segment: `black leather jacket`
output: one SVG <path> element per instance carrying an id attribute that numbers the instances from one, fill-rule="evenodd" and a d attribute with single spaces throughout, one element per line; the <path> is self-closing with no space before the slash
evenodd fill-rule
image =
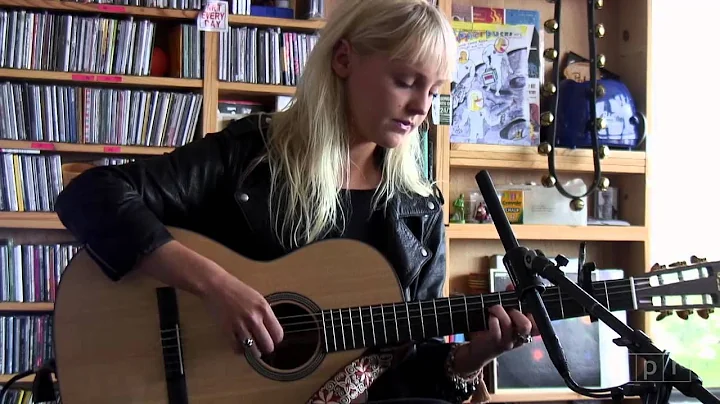
<path id="1" fill-rule="evenodd" d="M 107 166 L 90 169 L 73 180 L 58 197 L 56 207 L 60 220 L 96 260 L 110 279 L 117 280 L 130 271 L 141 256 L 148 253 L 172 239 L 164 225 L 186 228 L 205 235 L 252 259 L 263 260 L 274 259 L 286 252 L 273 236 L 268 219 L 268 169 L 262 164 L 251 167 L 251 163 L 264 146 L 261 133 L 267 133 L 269 114 L 238 119 L 221 132 L 213 133 L 163 156 L 158 156 L 121 166 Z M 390 255 L 388 259 L 395 268 L 406 300 L 441 297 L 445 276 L 445 231 L 441 206 L 443 201 L 441 196 L 420 197 L 398 196 L 389 202 L 386 221 Z M 450 345 L 433 340 L 417 345 L 408 357 L 396 368 L 389 370 L 372 385 L 369 393 L 372 400 L 394 397 L 432 397 L 455 401 L 465 399 L 446 378 L 443 367 Z M 264 132 L 258 131 L 258 125 L 265 125 Z"/>

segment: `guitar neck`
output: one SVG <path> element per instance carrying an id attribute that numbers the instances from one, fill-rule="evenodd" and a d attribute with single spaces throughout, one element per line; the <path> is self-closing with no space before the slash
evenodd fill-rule
<path id="1" fill-rule="evenodd" d="M 514 291 L 474 295 L 466 295 L 418 301 L 322 310 L 322 318 L 317 319 L 321 324 L 320 330 L 324 333 L 322 341 L 326 352 L 332 352 L 413 341 L 462 333 L 488 330 L 488 308 L 494 305 L 501 304 L 506 310 L 515 309 L 526 313 L 525 307 L 518 301 Z M 632 310 L 636 307 L 635 294 L 635 280 L 629 279 L 599 281 L 592 284 L 594 296 L 603 306 L 612 311 Z M 547 287 L 542 297 L 551 320 L 567 319 L 587 315 L 587 311 L 557 286 Z"/>

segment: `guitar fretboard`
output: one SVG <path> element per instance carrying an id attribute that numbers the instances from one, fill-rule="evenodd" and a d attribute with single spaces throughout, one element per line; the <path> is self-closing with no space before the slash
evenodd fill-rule
<path id="1" fill-rule="evenodd" d="M 516 309 L 522 312 L 527 312 L 517 299 L 514 291 L 478 295 L 458 296 L 428 300 L 323 310 L 320 320 L 324 339 L 323 341 L 325 352 L 331 352 L 421 340 L 455 334 L 488 330 L 488 308 L 499 303 L 507 310 Z M 594 297 L 609 310 L 625 310 L 632 309 L 634 304 L 632 279 L 593 282 Z M 542 296 L 551 320 L 573 318 L 587 315 L 586 310 L 557 287 L 548 287 Z"/>

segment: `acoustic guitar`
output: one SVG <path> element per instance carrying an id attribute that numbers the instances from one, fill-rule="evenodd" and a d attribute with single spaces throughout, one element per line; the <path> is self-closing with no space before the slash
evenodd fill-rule
<path id="1" fill-rule="evenodd" d="M 380 253 L 364 244 L 349 240 L 329 240 L 316 243 L 271 262 L 254 262 L 210 239 L 189 231 L 171 228 L 172 235 L 180 242 L 217 263 L 267 297 L 284 328 L 285 339 L 272 356 L 258 358 L 248 352 L 245 356 L 234 353 L 225 335 L 197 296 L 166 286 L 138 273 L 131 273 L 119 282 L 112 282 L 104 275 L 87 253 L 81 250 L 68 265 L 59 284 L 54 313 L 54 346 L 60 395 L 65 404 L 145 404 L 304 403 L 337 372 L 357 358 L 369 347 L 486 329 L 486 308 L 495 304 L 522 309 L 513 292 L 460 296 L 413 302 L 404 302 L 399 283 L 391 267 Z M 719 292 L 716 261 L 655 271 L 643 277 L 594 282 L 591 289 L 598 300 L 612 311 L 625 310 L 657 311 L 706 309 L 718 306 Z M 555 287 L 549 287 L 542 296 L 553 320 L 587 315 L 579 305 Z M 672 295 L 701 295 L 700 300 L 681 299 L 673 305 L 671 299 L 661 300 Z M 659 276 L 674 278 L 675 283 L 657 282 Z M 681 270 L 689 273 L 677 282 Z"/>

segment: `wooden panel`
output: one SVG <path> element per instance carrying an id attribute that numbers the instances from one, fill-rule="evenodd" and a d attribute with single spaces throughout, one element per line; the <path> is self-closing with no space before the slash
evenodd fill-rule
<path id="1" fill-rule="evenodd" d="M 289 29 L 297 31 L 313 31 L 321 29 L 325 23 L 324 21 L 317 21 L 294 19 L 240 15 L 231 15 L 228 17 L 230 25 L 247 25 L 273 27 L 279 27 L 285 29 Z"/>
<path id="2" fill-rule="evenodd" d="M 39 229 L 65 229 L 55 213 L 43 212 L 0 212 L 0 228 Z"/>
<path id="3" fill-rule="evenodd" d="M 8 313 L 27 312 L 48 312 L 53 310 L 54 304 L 49 302 L 33 303 L 2 302 L 0 302 L 0 314 Z"/>
<path id="4" fill-rule="evenodd" d="M 101 144 L 79 144 L 55 142 L 39 142 L 8 140 L 0 140 L 0 150 L 5 149 L 21 149 L 36 150 L 54 152 L 83 153 L 89 154 L 138 155 L 160 155 L 171 151 L 175 148 L 167 147 L 135 146 L 103 145 Z"/>
<path id="5" fill-rule="evenodd" d="M 106 4 L 92 4 L 78 3 L 70 1 L 50 0 L 0 0 L 0 7 L 22 7 L 69 12 L 92 13 L 111 14 L 130 15 L 142 17 L 156 17 L 164 19 L 195 19 L 199 11 L 187 10 L 180 10 L 156 8 L 127 6 L 121 6 Z"/>
<path id="6" fill-rule="evenodd" d="M 273 85 L 235 82 L 219 82 L 218 85 L 219 91 L 223 94 L 238 94 L 256 96 L 294 95 L 295 91 L 295 86 Z"/>
<path id="7" fill-rule="evenodd" d="M 548 157 L 538 154 L 537 147 L 527 146 L 514 146 L 452 143 L 450 147 L 450 166 L 455 167 L 490 167 L 525 170 L 532 169 L 547 173 L 549 165 Z M 646 157 L 645 152 L 618 151 L 613 149 L 606 158 L 600 160 L 600 165 L 602 172 L 615 173 L 645 173 Z M 592 149 L 575 149 L 557 148 L 555 152 L 555 166 L 557 171 L 588 172 L 594 172 Z"/>
<path id="8" fill-rule="evenodd" d="M 43 230 L 27 228 L 22 229 L 14 228 L 7 228 L 0 223 L 0 239 L 10 239 L 17 244 L 44 244 L 67 243 L 75 243 L 76 241 L 72 235 L 66 230 Z"/>
<path id="9" fill-rule="evenodd" d="M 161 77 L 122 75 L 111 75 L 91 73 L 82 73 L 60 72 L 38 70 L 22 69 L 12 69 L 2 68 L 0 71 L 0 78 L 61 82 L 66 83 L 70 82 L 74 85 L 86 85 L 91 82 L 94 85 L 100 84 L 127 87 L 160 88 L 183 89 L 197 89 L 202 88 L 202 80 L 198 79 L 187 79 L 168 77 Z"/>
<path id="10" fill-rule="evenodd" d="M 217 125 L 218 87 L 218 63 L 219 41 L 219 34 L 216 32 L 205 32 L 204 63 L 203 88 L 202 129 L 201 137 L 209 133 L 213 133 L 218 130 Z"/>
<path id="11" fill-rule="evenodd" d="M 526 240 L 551 240 L 558 241 L 562 240 L 577 241 L 644 241 L 647 237 L 647 229 L 639 226 L 572 226 L 550 225 L 512 225 L 512 229 L 519 242 Z M 463 224 L 451 223 L 448 227 L 447 234 L 450 239 L 496 240 L 499 238 L 496 228 L 493 224 Z"/>

